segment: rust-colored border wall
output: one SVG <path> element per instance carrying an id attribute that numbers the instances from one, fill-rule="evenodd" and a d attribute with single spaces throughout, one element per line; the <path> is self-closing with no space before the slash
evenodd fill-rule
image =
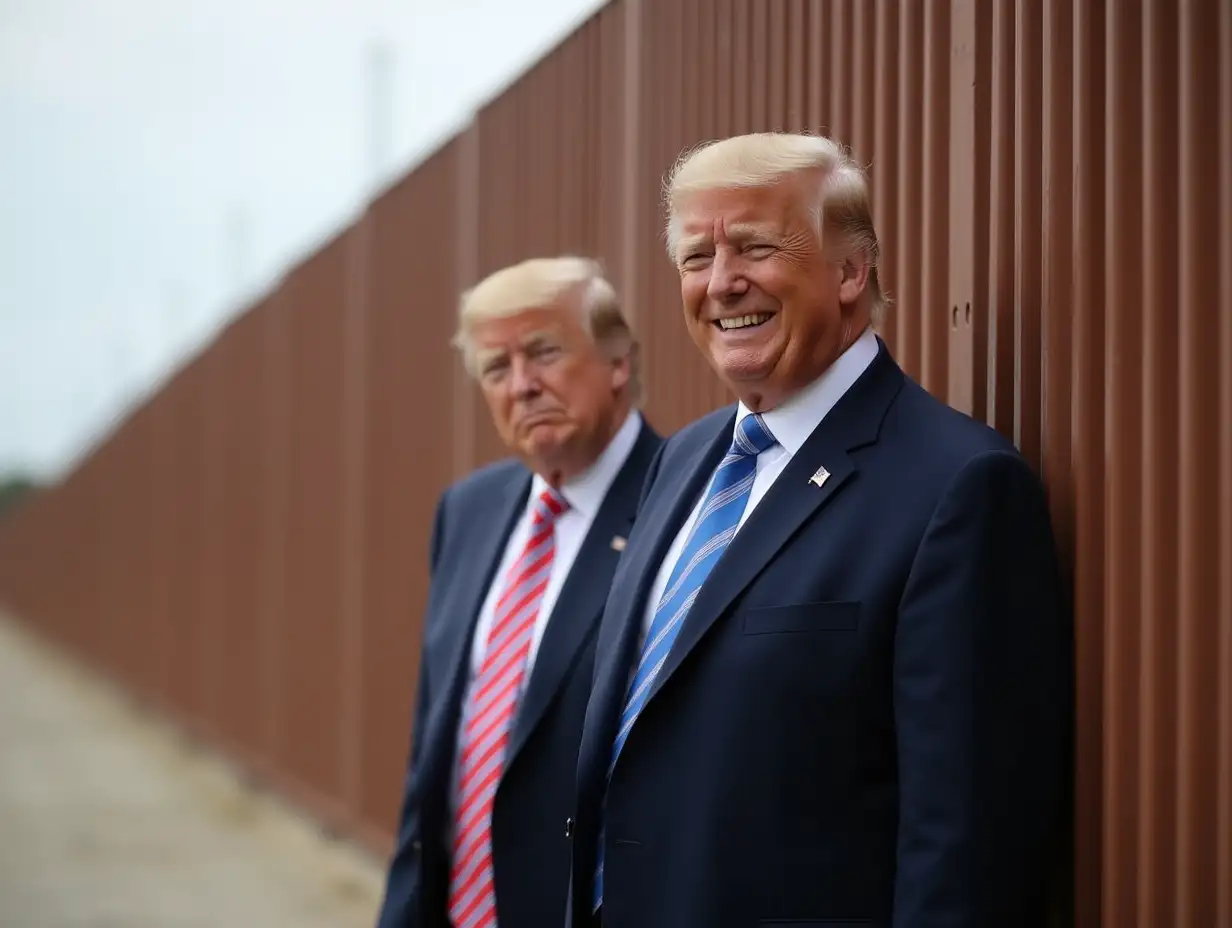
<path id="1" fill-rule="evenodd" d="M 341 827 L 385 852 L 396 821 L 416 678 L 430 531 L 437 494 L 452 478 L 501 454 L 481 401 L 449 348 L 457 292 L 491 269 L 532 254 L 575 252 L 600 257 L 621 290 L 642 340 L 649 417 L 669 432 L 728 399 L 683 333 L 673 272 L 663 253 L 660 179 L 682 149 L 715 136 L 777 127 L 829 131 L 869 166 L 884 254 L 880 273 L 897 304 L 882 331 L 900 362 L 932 392 L 1010 435 L 1044 476 L 1074 586 L 1078 680 L 1074 857 L 1073 921 L 1078 925 L 1232 926 L 1232 306 L 1232 5 L 1224 0 L 928 0 L 619 0 L 608 5 L 490 104 L 457 136 L 374 201 L 359 220 L 305 260 L 111 432 L 61 481 L 0 524 L 0 593 L 14 612 Z"/>

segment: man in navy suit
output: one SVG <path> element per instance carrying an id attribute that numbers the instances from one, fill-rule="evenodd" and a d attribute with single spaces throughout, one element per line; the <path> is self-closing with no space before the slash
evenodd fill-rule
<path id="1" fill-rule="evenodd" d="M 1050 861 L 1065 809 L 1071 689 L 1070 627 L 1044 494 L 1031 469 L 1004 437 L 937 401 L 904 374 L 871 327 L 885 306 L 876 271 L 878 252 L 865 175 L 832 140 L 801 135 L 761 134 L 716 142 L 682 159 L 669 180 L 667 239 L 680 276 L 685 323 L 699 350 L 740 403 L 694 422 L 664 443 L 651 469 L 638 520 L 614 579 L 598 638 L 594 685 L 580 748 L 570 907 L 573 928 L 751 928 L 758 925 L 1007 928 L 1042 924 Z"/>
<path id="2" fill-rule="evenodd" d="M 526 928 L 560 924 L 569 875 L 569 845 L 562 826 L 573 805 L 577 751 L 592 674 L 595 634 L 612 574 L 631 526 L 647 468 L 661 440 L 635 411 L 639 395 L 636 341 L 600 268 L 588 259 L 565 257 L 532 260 L 497 271 L 462 297 L 457 343 L 482 390 L 498 432 L 515 457 L 477 471 L 447 489 L 439 500 L 431 545 L 431 574 L 411 752 L 400 825 L 379 921 L 380 928 Z"/>

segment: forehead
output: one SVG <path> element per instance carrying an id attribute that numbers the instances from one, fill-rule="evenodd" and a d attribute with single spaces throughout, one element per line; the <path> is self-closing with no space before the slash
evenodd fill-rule
<path id="1" fill-rule="evenodd" d="M 784 231 L 795 226 L 806 213 L 803 191 L 798 183 L 784 181 L 770 186 L 708 190 L 687 194 L 678 201 L 674 210 L 674 220 L 681 238 L 733 238 L 764 231 Z"/>
<path id="2" fill-rule="evenodd" d="M 551 306 L 527 308 L 509 316 L 480 320 L 473 323 L 469 332 L 472 343 L 480 350 L 497 350 L 516 346 L 546 338 L 568 338 L 576 334 L 582 333 L 581 320 L 578 313 L 570 306 L 553 305 Z"/>

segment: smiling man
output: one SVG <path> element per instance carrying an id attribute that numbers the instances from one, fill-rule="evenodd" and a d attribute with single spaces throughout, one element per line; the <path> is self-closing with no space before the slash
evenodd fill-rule
<path id="1" fill-rule="evenodd" d="M 571 809 L 578 743 L 592 674 L 594 635 L 615 564 L 631 527 L 644 475 L 661 441 L 635 410 L 639 397 L 637 345 L 610 285 L 590 260 L 562 257 L 530 260 L 496 272 L 462 296 L 456 342 L 488 405 L 495 428 L 513 455 L 450 486 L 439 500 L 431 545 L 431 572 L 414 728 L 400 826 L 379 923 L 380 928 L 536 928 L 561 923 L 568 880 L 569 854 L 563 824 Z"/>
<path id="2" fill-rule="evenodd" d="M 1008 928 L 1043 925 L 1051 851 L 1062 848 L 1071 704 L 1070 631 L 1043 489 L 1025 462 L 1003 436 L 935 400 L 900 369 L 872 327 L 887 307 L 876 269 L 879 251 L 864 173 L 829 138 L 760 133 L 716 142 L 683 158 L 669 178 L 667 236 L 689 335 L 739 403 L 688 426 L 666 442 L 651 469 L 639 519 L 615 576 L 599 633 L 594 684 L 579 756 L 570 911 L 573 928 L 752 928 L 759 925 Z"/>

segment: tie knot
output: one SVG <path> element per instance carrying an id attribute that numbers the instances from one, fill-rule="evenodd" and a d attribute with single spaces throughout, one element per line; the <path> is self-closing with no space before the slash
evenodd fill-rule
<path id="1" fill-rule="evenodd" d="M 744 417 L 736 428 L 730 453 L 743 456 L 749 455 L 755 456 L 767 450 L 776 444 L 776 439 L 760 414 L 751 414 Z"/>
<path id="2" fill-rule="evenodd" d="M 542 492 L 537 501 L 534 514 L 535 521 L 541 522 L 552 523 L 561 515 L 570 508 L 566 499 L 557 491 L 549 487 Z"/>

